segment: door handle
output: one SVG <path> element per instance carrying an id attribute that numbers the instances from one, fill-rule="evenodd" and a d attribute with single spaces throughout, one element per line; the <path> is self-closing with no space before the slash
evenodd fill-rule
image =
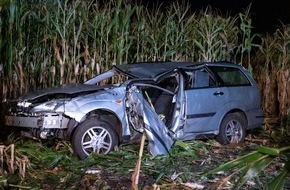
<path id="1" fill-rule="evenodd" d="M 216 93 L 215 91 L 213 95 L 218 96 L 224 95 L 224 93 L 220 91 L 217 91 Z"/>

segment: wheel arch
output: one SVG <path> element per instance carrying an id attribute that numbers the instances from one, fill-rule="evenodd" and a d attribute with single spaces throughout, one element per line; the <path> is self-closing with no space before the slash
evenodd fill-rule
<path id="1" fill-rule="evenodd" d="M 92 118 L 96 118 L 102 121 L 104 121 L 110 124 L 115 130 L 117 134 L 119 142 L 123 141 L 122 140 L 122 124 L 121 122 L 115 113 L 108 110 L 100 109 L 96 110 L 94 110 L 86 114 L 86 118 L 85 116 L 82 120 L 82 122 L 77 122 L 74 120 L 70 120 L 70 122 L 68 124 L 68 128 L 67 139 L 72 140 L 72 137 L 74 133 L 78 126 L 82 124 L 85 121 Z"/>
<path id="2" fill-rule="evenodd" d="M 244 118 L 246 123 L 244 124 L 247 126 L 245 126 L 247 130 L 248 123 L 248 119 L 246 114 L 243 110 L 239 109 L 234 109 L 230 111 L 229 111 L 224 117 L 228 114 L 233 114 L 231 113 L 235 114 L 239 115 L 239 116 Z"/>
<path id="3" fill-rule="evenodd" d="M 247 126 L 245 126 L 247 130 L 248 124 L 248 119 L 246 114 L 243 110 L 236 108 L 234 109 L 232 109 L 225 113 L 220 119 L 218 125 L 218 133 L 216 135 L 219 133 L 220 129 L 221 126 L 223 121 L 228 114 L 236 114 L 244 118 L 246 123 L 244 124 Z"/>

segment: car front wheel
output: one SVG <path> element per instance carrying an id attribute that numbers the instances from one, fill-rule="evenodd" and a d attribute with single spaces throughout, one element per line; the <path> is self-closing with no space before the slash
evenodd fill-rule
<path id="1" fill-rule="evenodd" d="M 232 114 L 227 114 L 224 118 L 221 124 L 219 133 L 217 137 L 218 142 L 224 145 L 232 143 L 236 143 L 243 142 L 245 138 L 246 119 L 241 115 L 236 113 L 230 113 Z"/>
<path id="2" fill-rule="evenodd" d="M 114 149 L 114 147 L 118 145 L 118 137 L 115 130 L 112 127 L 109 123 L 102 121 L 99 120 L 95 118 L 92 118 L 84 122 L 79 126 L 77 128 L 73 135 L 72 140 L 72 145 L 73 149 L 76 154 L 80 159 L 84 159 L 90 154 L 94 152 L 100 154 L 106 154 L 110 152 L 110 151 Z"/>

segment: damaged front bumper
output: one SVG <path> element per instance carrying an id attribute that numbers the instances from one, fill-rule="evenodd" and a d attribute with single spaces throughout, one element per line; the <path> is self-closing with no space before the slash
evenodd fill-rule
<path id="1" fill-rule="evenodd" d="M 67 128 L 67 125 L 69 121 L 70 120 L 62 115 L 64 114 L 56 113 L 45 113 L 45 114 L 37 116 L 22 116 L 6 115 L 5 118 L 5 125 L 12 126 L 28 128 L 47 129 L 62 129 Z"/>

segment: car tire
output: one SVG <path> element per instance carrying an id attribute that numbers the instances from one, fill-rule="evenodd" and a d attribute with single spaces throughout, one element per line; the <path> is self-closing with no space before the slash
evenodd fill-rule
<path id="1" fill-rule="evenodd" d="M 219 133 L 217 137 L 217 141 L 221 144 L 223 145 L 235 143 L 239 143 L 244 141 L 245 139 L 246 119 L 241 114 L 235 113 L 229 113 L 231 114 L 227 114 L 223 119 L 221 124 Z"/>
<path id="2" fill-rule="evenodd" d="M 75 153 L 80 159 L 84 159 L 90 154 L 94 152 L 100 154 L 106 154 L 113 150 L 115 146 L 118 146 L 118 137 L 116 132 L 110 124 L 104 121 L 101 121 L 95 118 L 92 118 L 88 120 L 83 122 L 80 126 L 78 126 L 73 135 L 72 140 L 72 146 Z"/>

